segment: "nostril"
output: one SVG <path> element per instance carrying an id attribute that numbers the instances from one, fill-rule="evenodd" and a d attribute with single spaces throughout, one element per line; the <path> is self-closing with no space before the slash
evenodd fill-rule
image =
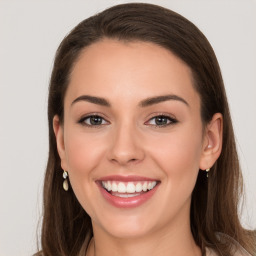
<path id="1" fill-rule="evenodd" d="M 139 159 L 138 159 L 132 158 L 134 159 L 131 159 L 127 162 L 130 163 L 134 163 L 139 162 Z"/>
<path id="2" fill-rule="evenodd" d="M 118 159 L 113 158 L 110 160 L 114 163 L 117 163 L 123 165 L 131 164 L 135 164 L 140 162 L 140 159 L 134 158 L 128 159 L 116 158 Z"/>

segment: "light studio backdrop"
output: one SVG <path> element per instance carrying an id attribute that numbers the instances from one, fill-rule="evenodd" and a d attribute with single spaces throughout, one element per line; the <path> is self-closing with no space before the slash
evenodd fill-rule
<path id="1" fill-rule="evenodd" d="M 50 74 L 56 49 L 63 37 L 76 25 L 82 20 L 112 5 L 131 1 L 79 0 L 24 1 L 0 0 L 0 256 L 24 256 L 30 255 L 36 250 L 37 230 L 38 221 L 40 228 L 42 196 L 42 186 L 48 151 L 47 114 L 47 93 Z M 171 9 L 185 16 L 199 27 L 209 40 L 215 51 L 221 67 L 230 104 L 246 188 L 246 199 L 241 218 L 244 227 L 256 229 L 256 78 L 256 1 L 244 0 L 216 0 L 188 1 L 175 0 L 163 1 L 154 1 L 143 1 L 161 5 Z"/>

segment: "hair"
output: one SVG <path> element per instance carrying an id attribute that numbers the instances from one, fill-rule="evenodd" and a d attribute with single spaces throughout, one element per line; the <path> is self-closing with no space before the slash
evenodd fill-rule
<path id="1" fill-rule="evenodd" d="M 239 220 L 239 202 L 243 189 L 242 179 L 228 104 L 220 68 L 213 50 L 207 39 L 195 25 L 180 15 L 168 9 L 153 4 L 132 3 L 114 6 L 79 23 L 62 41 L 57 51 L 50 81 L 48 104 L 49 138 L 49 156 L 45 176 L 43 198 L 43 218 L 41 238 L 42 251 L 36 255 L 53 256 L 77 256 L 81 251 L 86 249 L 93 234 L 91 220 L 76 198 L 71 187 L 67 193 L 62 188 L 63 181 L 60 160 L 57 150 L 56 139 L 53 130 L 53 117 L 57 114 L 63 124 L 64 100 L 73 67 L 84 48 L 106 38 L 120 41 L 131 42 L 137 41 L 144 42 L 150 42 L 169 50 L 190 67 L 193 78 L 193 85 L 200 97 L 202 122 L 204 126 L 209 122 L 215 113 L 221 113 L 223 117 L 223 144 L 222 153 L 212 168 L 208 180 L 203 172 L 199 172 L 196 184 L 192 193 L 190 219 L 192 232 L 195 242 L 201 249 L 204 256 L 206 247 L 212 248 L 217 254 L 229 256 L 233 256 L 230 239 L 220 239 L 218 234 L 222 234 L 235 240 L 251 253 L 256 251 L 253 232 L 243 229 Z"/>

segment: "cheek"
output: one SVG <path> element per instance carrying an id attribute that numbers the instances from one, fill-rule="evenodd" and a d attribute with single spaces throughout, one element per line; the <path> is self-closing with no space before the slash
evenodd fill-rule
<path id="1" fill-rule="evenodd" d="M 93 215 L 95 211 L 94 206 L 89 199 L 96 197 L 95 196 L 98 192 L 96 186 L 95 187 L 94 174 L 95 170 L 99 169 L 100 162 L 103 157 L 105 151 L 104 144 L 99 136 L 92 136 L 79 131 L 70 130 L 70 132 L 66 128 L 66 135 L 65 146 L 66 152 L 67 162 L 69 169 L 69 179 L 73 190 L 78 200 L 83 207 L 90 216 L 94 216 Z"/>
<path id="2" fill-rule="evenodd" d="M 167 179 L 166 180 L 171 183 L 171 188 L 177 187 L 180 185 L 194 186 L 198 173 L 201 154 L 202 138 L 201 129 L 199 128 L 192 131 L 188 127 L 184 127 L 184 129 L 177 129 L 177 132 L 170 133 L 165 136 L 159 137 L 158 141 L 152 141 L 152 145 L 148 148 L 151 148 L 150 154 L 151 156 L 163 172 Z"/>
<path id="3" fill-rule="evenodd" d="M 180 132 L 171 133 L 158 139 L 156 145 L 156 141 L 151 141 L 155 146 L 151 146 L 150 156 L 153 161 L 152 163 L 156 166 L 158 170 L 161 170 L 162 190 L 163 192 L 159 198 L 158 202 L 159 206 L 159 210 L 158 214 L 162 216 L 161 224 L 165 225 L 167 221 L 177 215 L 185 207 L 187 212 L 190 204 L 191 195 L 195 185 L 198 175 L 201 152 L 201 144 L 202 134 L 199 132 L 187 132 L 187 130 L 183 132 L 179 131 Z M 161 209 L 165 209 L 163 214 Z"/>
<path id="4" fill-rule="evenodd" d="M 103 152 L 104 148 L 104 143 L 102 143 L 102 139 L 100 135 L 98 136 L 93 136 L 88 133 L 85 133 L 82 131 L 77 130 L 73 131 L 70 128 L 70 133 L 67 129 L 66 135 L 65 146 L 67 158 L 68 165 L 71 172 L 80 172 L 84 173 L 88 170 L 94 169 L 98 162 L 98 160 L 101 156 Z"/>
<path id="5" fill-rule="evenodd" d="M 162 138 L 162 142 L 158 141 L 159 146 L 152 147 L 152 149 L 157 156 L 162 160 L 159 161 L 171 166 L 175 164 L 175 165 L 180 166 L 186 165 L 191 166 L 199 166 L 199 161 L 201 153 L 201 134 L 196 134 L 191 132 L 189 133 L 175 133 L 172 137 L 172 135 L 165 137 L 167 138 Z M 191 165 L 193 163 L 196 165 Z"/>
<path id="6" fill-rule="evenodd" d="M 103 157 L 105 149 L 100 136 L 91 136 L 90 134 L 75 130 L 75 132 L 67 129 L 66 132 L 65 148 L 66 150 L 67 163 L 69 168 L 69 176 L 72 187 L 79 201 L 83 200 L 83 196 L 90 196 L 93 192 L 91 188 L 94 182 L 93 178 L 94 169 L 95 171 L 100 163 L 100 161 Z"/>

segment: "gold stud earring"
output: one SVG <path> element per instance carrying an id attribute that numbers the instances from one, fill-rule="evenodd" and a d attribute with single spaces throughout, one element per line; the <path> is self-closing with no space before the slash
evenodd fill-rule
<path id="1" fill-rule="evenodd" d="M 63 185 L 63 189 L 66 191 L 68 191 L 69 187 L 67 178 L 68 176 L 68 172 L 67 171 L 63 171 L 63 179 L 64 177 Z"/>
<path id="2" fill-rule="evenodd" d="M 209 168 L 205 170 L 206 172 L 206 176 L 208 179 L 208 174 L 210 170 L 210 168 Z"/>

